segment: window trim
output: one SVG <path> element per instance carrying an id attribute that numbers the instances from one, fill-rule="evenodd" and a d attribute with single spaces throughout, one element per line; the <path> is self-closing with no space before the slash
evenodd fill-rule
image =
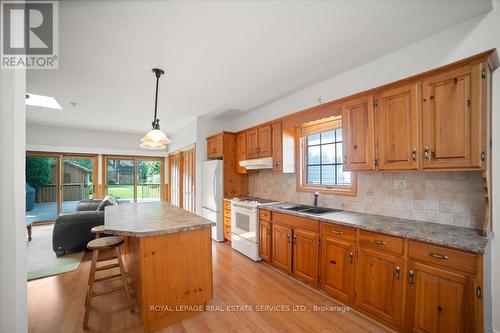
<path id="1" fill-rule="evenodd" d="M 341 120 L 341 116 L 337 116 L 306 123 L 298 127 L 296 139 L 296 146 L 297 166 L 300 166 L 296 172 L 297 182 L 297 192 L 318 192 L 326 194 L 330 194 L 348 196 L 357 196 L 357 178 L 355 172 L 351 172 L 351 186 L 346 186 L 314 185 L 306 183 L 306 147 L 306 136 L 317 133 L 340 127 L 336 123 Z"/>

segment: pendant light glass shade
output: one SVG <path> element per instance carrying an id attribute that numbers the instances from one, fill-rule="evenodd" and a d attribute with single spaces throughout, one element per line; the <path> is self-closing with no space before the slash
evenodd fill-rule
<path id="1" fill-rule="evenodd" d="M 151 143 L 160 143 L 164 145 L 172 143 L 171 141 L 161 130 L 157 129 L 154 129 L 150 131 L 141 139 L 141 142 L 146 143 L 144 142 Z"/>
<path id="2" fill-rule="evenodd" d="M 160 129 L 159 120 L 157 116 L 158 93 L 159 79 L 162 74 L 164 74 L 164 71 L 158 68 L 154 68 L 153 71 L 156 77 L 156 90 L 155 99 L 154 118 L 152 124 L 152 130 L 147 133 L 141 140 L 139 147 L 147 149 L 165 149 L 167 144 L 172 143 L 170 139 Z"/>

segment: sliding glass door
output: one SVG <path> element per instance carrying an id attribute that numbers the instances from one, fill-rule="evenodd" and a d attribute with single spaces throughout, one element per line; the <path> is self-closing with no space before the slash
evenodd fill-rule
<path id="1" fill-rule="evenodd" d="M 28 156 L 26 158 L 26 182 L 25 186 L 26 194 L 26 216 L 25 214 L 26 223 L 30 224 L 34 222 L 51 221 L 55 220 L 59 212 L 59 180 L 58 182 L 59 168 L 58 157 L 50 156 Z"/>
<path id="2" fill-rule="evenodd" d="M 105 175 L 106 193 L 114 195 L 121 202 L 127 201 L 132 202 L 141 202 L 160 201 L 162 198 L 162 182 L 163 158 L 129 157 L 122 157 L 104 156 L 105 166 Z"/>
<path id="3" fill-rule="evenodd" d="M 96 164 L 95 158 L 73 156 L 71 157 L 62 157 L 62 211 L 66 213 L 74 212 L 79 201 L 87 199 L 92 199 L 95 193 L 95 184 L 94 179 Z"/>

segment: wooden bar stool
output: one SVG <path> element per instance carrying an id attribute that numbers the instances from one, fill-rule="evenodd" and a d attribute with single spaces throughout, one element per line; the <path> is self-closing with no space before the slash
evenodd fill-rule
<path id="1" fill-rule="evenodd" d="M 106 237 L 101 237 L 91 241 L 87 245 L 88 249 L 92 250 L 92 260 L 88 283 L 85 304 L 85 313 L 84 317 L 83 328 L 87 328 L 90 307 L 92 297 L 98 296 L 124 289 L 126 298 L 129 306 L 130 312 L 134 312 L 134 307 L 131 298 L 127 278 L 127 273 L 123 264 L 120 247 L 124 242 L 124 238 L 117 236 L 110 236 Z M 94 283 L 118 278 L 120 277 L 122 281 L 122 285 L 99 292 L 94 292 Z M 107 270 L 119 267 L 120 273 L 99 278 L 95 278 L 96 272 Z M 99 258 L 99 250 L 115 249 L 115 256 Z M 116 259 L 116 263 L 107 264 L 102 266 L 97 267 L 97 262 L 102 261 L 113 260 Z"/>
<path id="2" fill-rule="evenodd" d="M 91 233 L 94 234 L 96 239 L 101 237 L 104 233 L 105 229 L 104 225 L 98 225 L 100 226 L 96 226 L 91 229 Z"/>

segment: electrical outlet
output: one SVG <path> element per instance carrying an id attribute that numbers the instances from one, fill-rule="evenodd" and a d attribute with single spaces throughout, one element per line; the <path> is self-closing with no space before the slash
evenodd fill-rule
<path id="1" fill-rule="evenodd" d="M 406 188 L 406 181 L 397 179 L 399 180 L 394 179 L 393 182 L 393 189 L 395 190 L 404 191 Z"/>

